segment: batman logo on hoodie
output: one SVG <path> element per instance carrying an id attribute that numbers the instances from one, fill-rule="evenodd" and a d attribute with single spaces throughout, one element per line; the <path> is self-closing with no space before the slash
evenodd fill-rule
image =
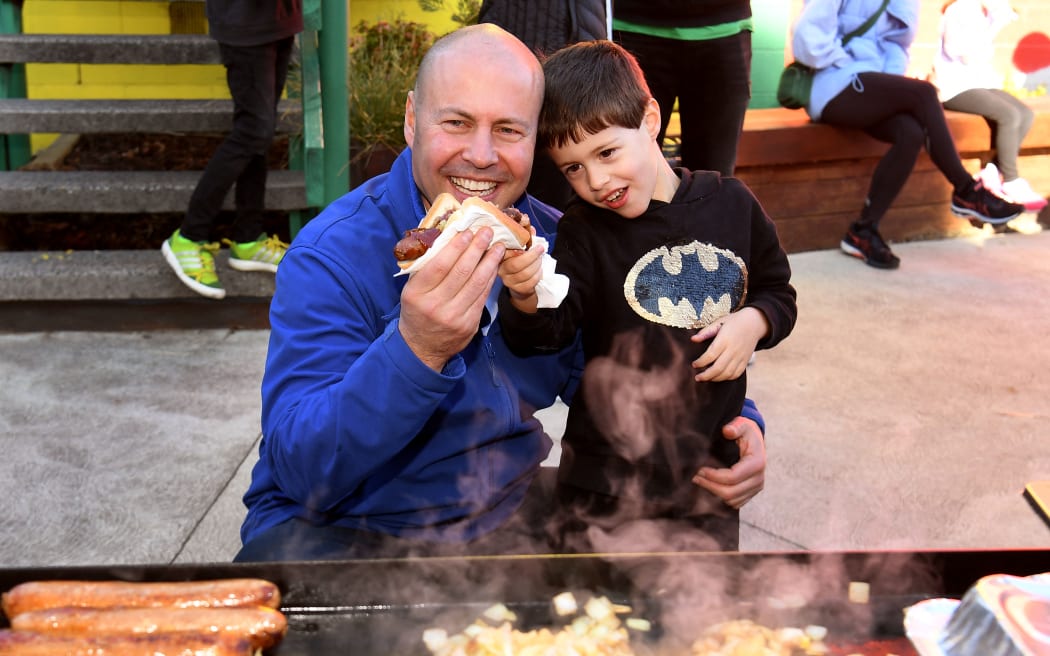
<path id="1" fill-rule="evenodd" d="M 649 321 L 678 328 L 698 329 L 707 326 L 741 306 L 745 300 L 747 285 L 747 269 L 745 263 L 734 252 L 694 240 L 690 243 L 656 248 L 643 255 L 630 270 L 624 282 L 624 293 L 629 306 L 639 315 Z"/>

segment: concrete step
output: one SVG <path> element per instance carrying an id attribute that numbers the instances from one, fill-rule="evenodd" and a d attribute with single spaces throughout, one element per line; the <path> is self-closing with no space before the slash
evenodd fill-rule
<path id="1" fill-rule="evenodd" d="M 46 252 L 9 251 L 0 253 L 0 303 L 96 301 L 153 301 L 206 300 L 180 283 L 163 258 L 158 242 L 156 250 L 125 250 Z M 224 248 L 216 257 L 216 268 L 229 298 L 268 300 L 273 295 L 274 275 L 263 272 L 239 272 L 228 267 L 228 250 Z"/>
<path id="2" fill-rule="evenodd" d="M 103 213 L 114 214 L 183 212 L 201 175 L 199 171 L 14 171 L 0 173 L 0 212 L 13 214 L 76 213 Z M 269 173 L 266 186 L 265 207 L 271 210 L 294 210 L 307 208 L 304 177 L 301 171 L 276 170 Z M 233 189 L 224 204 L 227 209 L 233 209 Z"/>
<path id="3" fill-rule="evenodd" d="M 74 63 L 169 64 L 221 64 L 219 50 L 216 42 L 206 35 L 188 34 L 162 35 L 11 34 L 1 34 L 0 39 L 0 63 Z"/>
<path id="4" fill-rule="evenodd" d="M 230 129 L 233 111 L 232 101 L 219 99 L 203 100 L 52 100 L 0 99 L 0 130 L 8 134 L 35 133 L 59 133 L 72 134 L 95 133 L 158 132 L 193 133 L 225 132 Z M 302 130 L 302 104 L 296 100 L 283 100 L 279 103 L 277 132 L 294 133 Z"/>

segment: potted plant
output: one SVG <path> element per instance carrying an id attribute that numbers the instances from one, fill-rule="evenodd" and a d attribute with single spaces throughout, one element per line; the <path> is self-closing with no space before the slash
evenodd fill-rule
<path id="1" fill-rule="evenodd" d="M 391 22 L 381 21 L 374 23 L 360 22 L 352 30 L 349 47 L 349 109 L 351 182 L 355 185 L 388 169 L 397 155 L 404 147 L 403 119 L 407 93 L 412 88 L 421 59 L 435 38 L 422 24 L 398 19 Z"/>

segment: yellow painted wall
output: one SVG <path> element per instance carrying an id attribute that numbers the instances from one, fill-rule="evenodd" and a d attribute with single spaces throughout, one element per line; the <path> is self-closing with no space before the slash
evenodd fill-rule
<path id="1" fill-rule="evenodd" d="M 230 97 L 221 65 L 170 65 L 26 64 L 27 96 L 34 99 L 159 99 L 171 98 L 193 99 Z M 143 2 L 112 0 L 25 0 L 22 13 L 23 31 L 28 33 L 103 34 L 172 34 L 171 2 Z M 439 12 L 423 12 L 416 0 L 348 0 L 348 23 L 350 27 L 363 20 L 368 22 L 401 19 L 424 23 L 438 35 L 457 27 L 451 19 L 456 0 L 446 0 L 450 10 Z M 52 142 L 58 136 L 53 134 L 31 135 L 31 148 L 35 152 Z M 202 9 L 204 3 L 181 3 L 185 5 L 195 4 Z"/>
<path id="2" fill-rule="evenodd" d="M 351 26 L 363 20 L 370 23 L 382 20 L 390 21 L 400 18 L 404 20 L 426 24 L 431 31 L 438 35 L 442 35 L 458 27 L 451 19 L 457 0 L 444 0 L 448 10 L 436 12 L 425 12 L 419 6 L 417 0 L 349 0 L 349 22 Z"/>
<path id="3" fill-rule="evenodd" d="M 54 64 L 28 63 L 26 67 L 27 96 L 32 99 L 166 99 L 189 98 L 229 98 L 224 71 L 220 65 L 172 65 Z M 23 33 L 98 34 L 172 34 L 172 20 L 168 2 L 122 2 L 118 0 L 25 0 L 22 13 Z M 45 147 L 57 137 L 53 134 L 33 134 L 30 140 L 33 152 Z"/>

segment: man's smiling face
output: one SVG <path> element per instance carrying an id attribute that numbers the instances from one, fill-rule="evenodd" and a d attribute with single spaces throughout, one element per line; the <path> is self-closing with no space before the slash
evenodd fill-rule
<path id="1" fill-rule="evenodd" d="M 533 162 L 537 124 L 543 89 L 542 72 L 534 56 L 520 41 L 486 37 L 466 39 L 438 55 L 415 91 L 410 94 L 406 107 L 405 137 L 412 149 L 414 179 L 428 202 L 442 192 L 449 192 L 461 201 L 468 196 L 479 196 L 502 208 L 510 205 L 525 192 Z"/>

